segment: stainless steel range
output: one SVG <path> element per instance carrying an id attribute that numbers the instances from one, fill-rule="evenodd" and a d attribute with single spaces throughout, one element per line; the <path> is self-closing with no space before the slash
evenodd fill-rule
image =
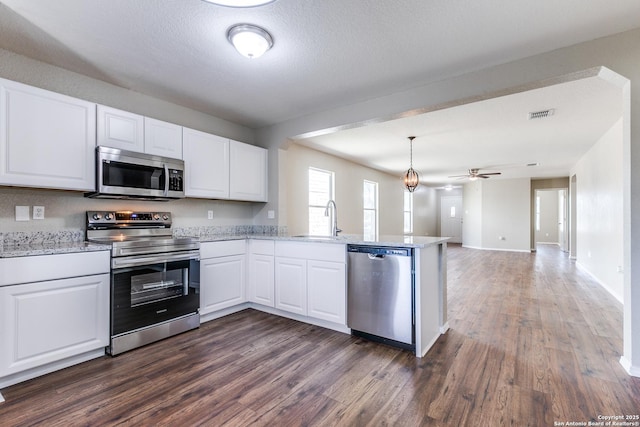
<path id="1" fill-rule="evenodd" d="M 87 241 L 110 244 L 112 248 L 111 271 L 111 338 L 107 352 L 113 356 L 140 346 L 199 327 L 199 242 L 197 238 L 173 238 L 171 228 L 172 218 L 170 212 L 94 211 L 87 211 Z"/>

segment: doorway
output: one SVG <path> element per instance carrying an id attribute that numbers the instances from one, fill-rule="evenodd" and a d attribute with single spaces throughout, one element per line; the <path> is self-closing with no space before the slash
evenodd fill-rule
<path id="1" fill-rule="evenodd" d="M 450 237 L 449 243 L 462 243 L 462 196 L 446 196 L 441 198 L 441 235 L 443 236 Z"/>
<path id="2" fill-rule="evenodd" d="M 568 191 L 565 187 L 558 189 L 539 189 L 535 190 L 535 216 L 534 237 L 535 245 L 544 244 L 551 244 L 559 246 L 563 252 L 568 252 L 569 229 L 567 228 L 568 220 L 567 216 L 568 210 Z"/>

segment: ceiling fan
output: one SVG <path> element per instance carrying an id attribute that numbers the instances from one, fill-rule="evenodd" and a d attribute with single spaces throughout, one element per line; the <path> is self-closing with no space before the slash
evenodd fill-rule
<path id="1" fill-rule="evenodd" d="M 479 178 L 486 179 L 490 177 L 491 176 L 501 175 L 501 172 L 492 172 L 480 173 L 480 168 L 473 168 L 468 170 L 468 174 L 465 175 L 449 176 L 449 178 L 460 178 L 458 179 L 468 178 L 473 181 L 478 179 Z"/>

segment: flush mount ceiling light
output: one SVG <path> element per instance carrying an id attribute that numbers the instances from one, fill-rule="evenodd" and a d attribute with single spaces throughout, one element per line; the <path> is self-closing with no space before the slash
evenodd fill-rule
<path id="1" fill-rule="evenodd" d="M 249 24 L 240 24 L 232 27 L 228 30 L 227 37 L 229 41 L 236 49 L 242 55 L 251 59 L 260 57 L 262 55 L 273 46 L 273 39 L 267 31 L 257 26 Z"/>
<path id="2" fill-rule="evenodd" d="M 410 142 L 410 167 L 405 173 L 403 178 L 404 184 L 406 188 L 409 192 L 414 192 L 417 187 L 418 187 L 419 183 L 419 176 L 418 172 L 413 169 L 412 164 L 412 143 L 416 136 L 410 136 L 408 138 Z"/>
<path id="3" fill-rule="evenodd" d="M 240 8 L 262 6 L 273 2 L 276 0 L 202 0 L 204 1 L 215 4 L 223 6 Z"/>

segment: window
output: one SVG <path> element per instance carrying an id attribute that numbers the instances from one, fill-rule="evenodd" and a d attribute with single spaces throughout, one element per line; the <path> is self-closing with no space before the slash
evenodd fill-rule
<path id="1" fill-rule="evenodd" d="M 330 218 L 324 215 L 328 201 L 334 199 L 334 172 L 313 168 L 309 168 L 309 235 L 329 235 L 331 230 Z"/>
<path id="2" fill-rule="evenodd" d="M 378 217 L 377 213 L 378 209 L 378 183 L 370 181 L 364 180 L 363 191 L 363 206 L 364 210 L 363 215 L 364 241 L 372 241 L 377 239 L 378 233 Z"/>
<path id="3" fill-rule="evenodd" d="M 403 211 L 404 225 L 404 230 L 403 230 L 405 234 L 409 234 L 413 233 L 413 193 L 405 190 L 404 195 Z"/>

